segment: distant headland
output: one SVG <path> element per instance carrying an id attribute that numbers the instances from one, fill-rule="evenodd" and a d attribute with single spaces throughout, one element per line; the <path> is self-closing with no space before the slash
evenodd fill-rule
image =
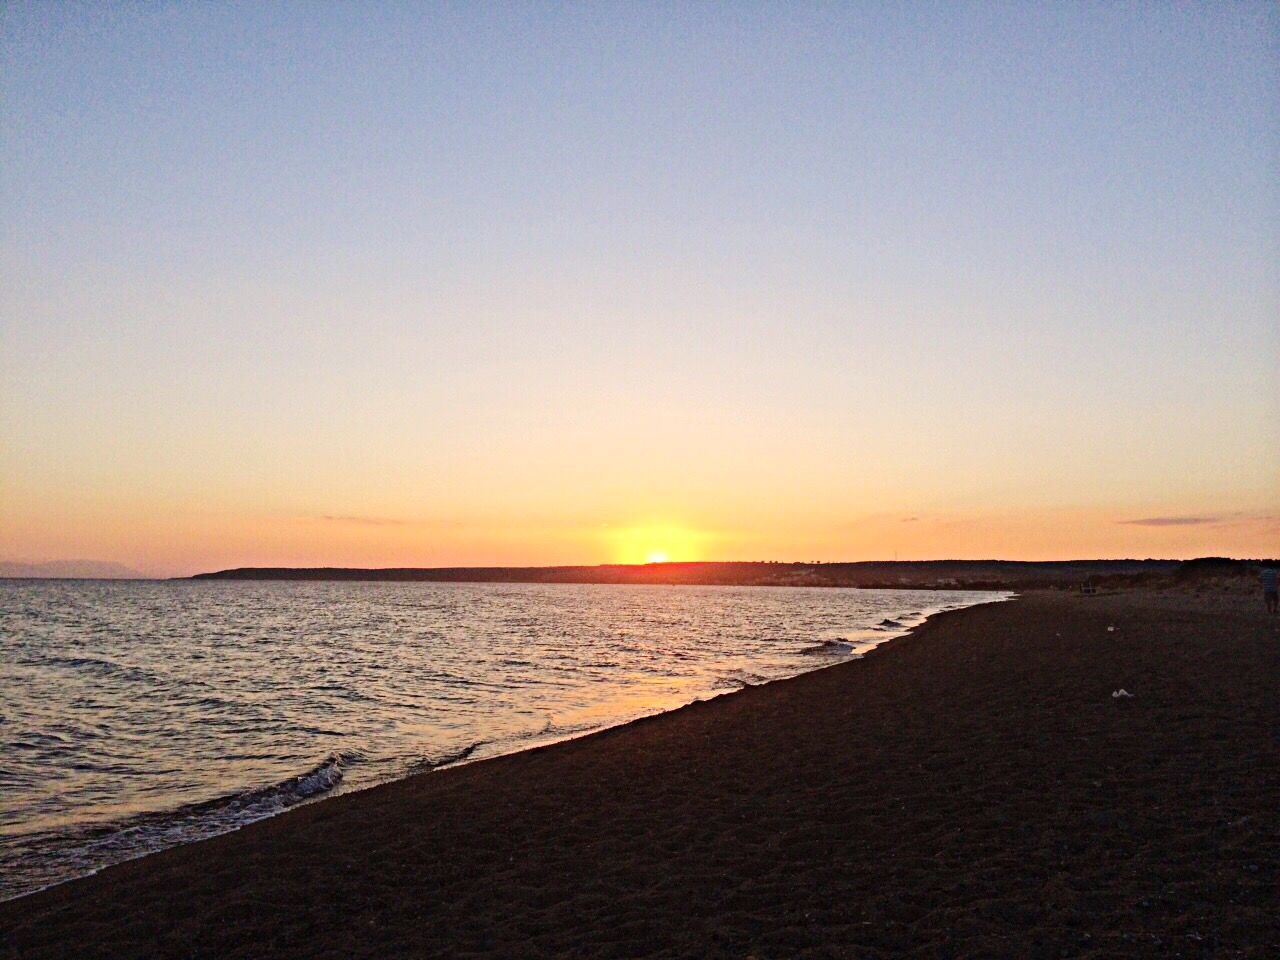
<path id="1" fill-rule="evenodd" d="M 758 562 L 678 562 L 635 565 L 612 564 L 592 566 L 399 568 L 296 568 L 248 567 L 198 574 L 191 579 L 220 580 L 380 581 L 708 585 L 963 589 L 1020 589 L 1073 586 L 1088 580 L 1119 585 L 1211 572 L 1228 574 L 1244 572 L 1250 562 L 1223 558 L 1204 558 L 1190 561 L 1142 559 L 1044 561 L 967 560 L 830 562 L 826 563 Z"/>

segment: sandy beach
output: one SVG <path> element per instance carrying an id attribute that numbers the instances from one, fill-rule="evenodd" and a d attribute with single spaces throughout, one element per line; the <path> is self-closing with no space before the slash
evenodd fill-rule
<path id="1" fill-rule="evenodd" d="M 0 957 L 133 957 L 1271 957 L 1280 954 L 1280 691 L 1280 631 L 1255 597 L 1169 591 L 1094 596 L 1050 592 L 941 615 L 862 659 L 731 695 L 566 743 L 446 770 L 319 802 L 224 836 L 150 856 L 0 906 Z"/>

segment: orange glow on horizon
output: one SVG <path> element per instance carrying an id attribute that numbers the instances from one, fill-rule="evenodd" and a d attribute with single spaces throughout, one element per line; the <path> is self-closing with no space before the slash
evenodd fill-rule
<path id="1" fill-rule="evenodd" d="M 710 538 L 708 534 L 673 524 L 652 524 L 621 529 L 610 533 L 610 554 L 614 562 L 626 564 L 648 564 L 695 561 L 705 559 L 705 544 Z"/>
<path id="2" fill-rule="evenodd" d="M 35 562 L 82 558 L 121 562 L 147 576 L 177 576 L 241 566 L 425 567 L 590 565 L 594 564 L 756 560 L 835 561 L 999 558 L 1025 560 L 1138 557 L 1178 559 L 1210 555 L 1275 556 L 1280 529 L 1273 513 L 1242 500 L 1214 505 L 1217 515 L 1202 502 L 1135 503 L 1067 509 L 1027 506 L 1015 509 L 926 510 L 904 501 L 896 509 L 873 513 L 842 512 L 838 503 L 825 502 L 801 511 L 764 503 L 734 504 L 722 510 L 699 503 L 678 513 L 609 524 L 606 518 L 628 515 L 625 505 L 591 518 L 556 514 L 550 505 L 542 515 L 524 518 L 515 513 L 485 515 L 459 508 L 453 515 L 431 516 L 410 500 L 312 506 L 268 512 L 226 502 L 158 502 L 141 490 L 122 504 L 103 497 L 51 498 L 47 490 L 23 490 L 10 484 L 0 514 L 0 560 Z"/>

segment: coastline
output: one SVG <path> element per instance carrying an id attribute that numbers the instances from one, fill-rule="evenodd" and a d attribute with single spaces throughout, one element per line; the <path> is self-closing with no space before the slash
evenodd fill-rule
<path id="1" fill-rule="evenodd" d="M 97 841 L 109 843 L 115 834 L 105 831 L 108 827 L 125 836 L 146 829 L 163 833 L 153 841 L 134 839 L 135 846 L 129 853 L 86 858 L 78 872 L 12 894 L 0 874 L 0 903 L 18 899 L 94 875 L 110 867 L 233 832 L 263 820 L 284 815 L 300 807 L 417 776 L 575 740 L 714 699 L 861 658 L 873 650 L 909 635 L 930 620 L 958 608 L 944 605 L 923 607 L 856 631 L 845 640 L 820 642 L 802 653 L 810 663 L 781 674 L 723 677 L 719 686 L 706 689 L 691 689 L 663 704 L 630 711 L 620 709 L 600 720 L 536 730 L 495 739 L 459 742 L 436 761 L 423 760 L 372 780 L 361 779 L 353 786 L 349 775 L 350 753 L 332 752 L 295 777 L 271 784 L 257 785 L 169 810 L 147 811 L 113 824 L 97 824 L 82 828 Z M 1004 602 L 1016 595 L 1006 591 L 967 605 Z M 220 816 L 223 807 L 236 809 L 231 819 Z M 191 819 L 191 811 L 205 810 L 204 819 Z M 828 649 L 829 645 L 849 648 L 845 653 Z M 695 589 L 723 589 L 715 586 L 695 585 Z M 356 753 L 357 761 L 363 770 L 363 757 Z M 604 590 L 614 586 L 598 584 Z"/>
<path id="2" fill-rule="evenodd" d="M 196 573 L 189 578 L 198 581 L 268 580 L 273 581 L 454 582 L 548 583 L 716 586 L 847 587 L 872 589 L 1013 590 L 1073 587 L 1090 578 L 1145 580 L 1167 576 L 1180 567 L 1182 561 L 1145 559 L 1017 561 L 989 560 L 960 560 L 822 562 L 698 561 L 534 567 L 345 568 L 341 567 L 246 567 Z"/>
<path id="3" fill-rule="evenodd" d="M 84 955 L 255 956 L 265 947 L 282 955 L 685 956 L 742 955 L 889 956 L 910 948 L 1018 955 L 1019 932 L 1034 928 L 1046 948 L 1158 956 L 1172 929 L 1190 926 L 1180 948 L 1207 936 L 1239 957 L 1277 942 L 1274 923 L 1261 915 L 1279 860 L 1275 827 L 1265 822 L 1265 801 L 1279 796 L 1265 671 L 1277 666 L 1273 630 L 1263 617 L 1182 596 L 1137 593 L 1085 599 L 1072 595 L 1033 595 L 941 613 L 853 659 L 543 746 L 462 764 L 307 804 L 218 837 L 160 852 L 0 904 L 0 948 L 6 956 Z M 1223 868 L 1200 884 L 1182 861 L 1208 835 L 1219 845 L 1195 855 Z M 1154 802 L 1187 829 L 1159 831 L 1144 810 Z M 1183 757 L 1158 748 L 1171 721 L 1187 746 Z M 1185 904 L 1160 901 L 1169 882 L 1188 888 Z M 1158 868 L 1146 886 L 1132 868 L 1134 857 Z M 1199 783 L 1200 791 L 1161 789 L 1157 779 Z M 1183 698 L 1152 697 L 1152 676 Z M 1132 704 L 1108 696 L 1120 685 L 1136 692 Z M 1143 771 L 1136 792 L 1124 766 Z M 1129 854 L 1109 857 L 1104 839 Z"/>

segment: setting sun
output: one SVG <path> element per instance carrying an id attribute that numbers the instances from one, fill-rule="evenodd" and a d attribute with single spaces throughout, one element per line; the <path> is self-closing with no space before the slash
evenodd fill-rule
<path id="1" fill-rule="evenodd" d="M 613 530 L 607 535 L 610 542 L 609 554 L 614 562 L 629 564 L 648 564 L 695 561 L 705 559 L 704 546 L 711 537 L 704 532 L 669 524 L 653 524 Z"/>

